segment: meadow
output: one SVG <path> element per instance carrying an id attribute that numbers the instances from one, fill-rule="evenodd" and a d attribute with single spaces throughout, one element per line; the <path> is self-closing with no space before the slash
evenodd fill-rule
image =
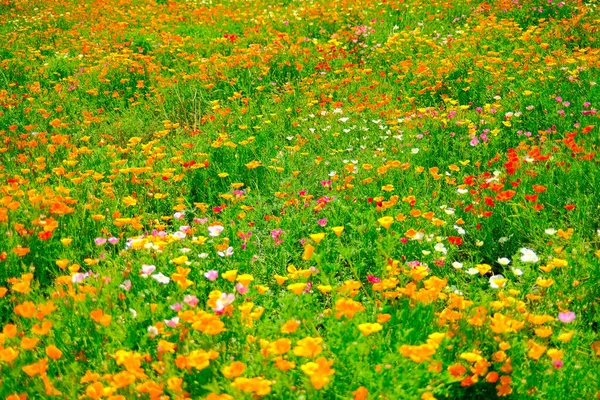
<path id="1" fill-rule="evenodd" d="M 221 0 L 0 0 L 0 397 L 9 400 L 52 398 L 77 399 L 464 399 L 600 399 L 600 174 L 598 150 L 600 143 L 600 14 L 595 0 L 327 0 Z"/>

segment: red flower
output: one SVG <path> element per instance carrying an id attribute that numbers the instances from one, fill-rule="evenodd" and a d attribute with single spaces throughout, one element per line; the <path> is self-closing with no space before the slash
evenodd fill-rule
<path id="1" fill-rule="evenodd" d="M 501 192 L 496 196 L 496 200 L 501 201 L 507 201 L 514 197 L 516 195 L 516 191 L 512 190 L 508 190 Z"/>

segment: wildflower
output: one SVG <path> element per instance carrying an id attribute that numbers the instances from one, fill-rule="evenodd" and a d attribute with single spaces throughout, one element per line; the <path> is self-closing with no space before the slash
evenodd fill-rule
<path id="1" fill-rule="evenodd" d="M 325 233 L 323 232 L 316 234 L 310 234 L 311 239 L 317 244 L 321 242 L 325 235 Z"/>
<path id="2" fill-rule="evenodd" d="M 501 258 L 500 257 L 497 261 L 500 265 L 505 266 L 509 265 L 511 261 L 511 260 L 505 257 Z"/>
<path id="3" fill-rule="evenodd" d="M 229 246 L 225 251 L 219 251 L 217 254 L 222 257 L 228 257 L 232 256 L 234 252 L 233 251 L 233 247 Z"/>
<path id="4" fill-rule="evenodd" d="M 208 226 L 209 236 L 214 237 L 218 237 L 224 229 L 224 227 L 220 225 L 218 225 Z"/>
<path id="5" fill-rule="evenodd" d="M 302 293 L 305 289 L 307 285 L 306 283 L 295 283 L 287 286 L 287 289 L 298 295 L 302 294 Z"/>
<path id="6" fill-rule="evenodd" d="M 492 288 L 497 289 L 504 286 L 507 280 L 505 279 L 503 275 L 499 274 L 497 275 L 493 275 L 493 276 L 489 278 L 490 285 Z"/>
<path id="7" fill-rule="evenodd" d="M 574 321 L 576 317 L 576 314 L 573 312 L 568 311 L 570 312 L 561 312 L 558 314 L 558 318 L 561 322 L 566 323 L 570 323 Z"/>
<path id="8" fill-rule="evenodd" d="M 156 267 L 157 266 L 151 265 L 147 265 L 143 264 L 141 268 L 142 268 L 141 275 L 143 278 L 147 278 L 149 276 L 155 271 Z"/>
<path id="9" fill-rule="evenodd" d="M 294 355 L 301 357 L 306 357 L 308 358 L 316 356 L 322 352 L 322 348 L 320 344 L 323 342 L 323 339 L 319 337 L 306 337 L 306 338 L 299 340 L 293 350 Z"/>
<path id="10" fill-rule="evenodd" d="M 246 367 L 244 363 L 238 361 L 234 361 L 234 362 L 227 366 L 223 367 L 221 371 L 226 378 L 234 378 L 239 376 L 245 371 Z"/>
<path id="11" fill-rule="evenodd" d="M 390 216 L 384 216 L 386 217 L 379 218 L 378 221 L 380 225 L 386 229 L 389 229 L 391 225 L 394 221 L 394 218 Z"/>
<path id="12" fill-rule="evenodd" d="M 325 358 L 321 357 L 312 362 L 307 363 L 301 366 L 303 372 L 310 377 L 311 383 L 314 388 L 318 390 L 321 389 L 330 382 L 330 378 L 335 372 L 335 370 L 330 368 L 333 363 L 333 360 L 330 361 Z"/>
<path id="13" fill-rule="evenodd" d="M 205 273 L 204 274 L 204 275 L 207 279 L 211 281 L 215 281 L 218 277 L 218 271 L 214 270 L 210 270 Z"/>
<path id="14" fill-rule="evenodd" d="M 332 227 L 331 229 L 334 233 L 335 234 L 339 237 L 342 233 L 344 231 L 344 227 L 342 226 L 338 226 L 336 227 Z"/>
<path id="15" fill-rule="evenodd" d="M 374 333 L 378 332 L 382 330 L 382 325 L 378 323 L 366 323 L 358 325 L 358 329 L 366 336 L 368 336 Z"/>
<path id="16" fill-rule="evenodd" d="M 170 278 L 166 276 L 159 272 L 159 273 L 152 275 L 151 277 L 161 284 L 167 284 L 170 282 Z"/>
<path id="17" fill-rule="evenodd" d="M 532 250 L 528 248 L 522 248 L 520 249 L 521 255 L 521 261 L 525 263 L 536 263 L 540 260 L 539 259 L 535 252 Z"/>
<path id="18" fill-rule="evenodd" d="M 288 334 L 292 333 L 296 331 L 300 325 L 300 321 L 296 320 L 287 320 L 282 326 L 280 330 L 281 333 Z"/>
<path id="19" fill-rule="evenodd" d="M 250 378 L 237 377 L 231 385 L 233 387 L 248 393 L 252 393 L 257 396 L 265 396 L 271 392 L 271 382 L 267 380 L 262 377 Z"/>
<path id="20" fill-rule="evenodd" d="M 351 299 L 342 298 L 336 301 L 335 307 L 336 311 L 336 318 L 339 319 L 343 316 L 345 316 L 350 319 L 354 317 L 357 312 L 360 312 L 365 310 L 364 306 L 360 303 Z"/>

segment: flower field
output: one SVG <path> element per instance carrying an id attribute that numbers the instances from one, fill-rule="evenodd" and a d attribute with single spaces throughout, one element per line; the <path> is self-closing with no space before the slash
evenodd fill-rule
<path id="1" fill-rule="evenodd" d="M 80 399 L 495 399 L 600 399 L 600 139 L 600 15 L 596 1 L 520 0 L 307 0 L 106 0 L 0 0 L 0 398 L 12 400 L 49 398 Z"/>

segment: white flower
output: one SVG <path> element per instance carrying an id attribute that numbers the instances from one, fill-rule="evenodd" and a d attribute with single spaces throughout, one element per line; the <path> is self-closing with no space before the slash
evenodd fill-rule
<path id="1" fill-rule="evenodd" d="M 457 261 L 456 261 L 452 263 L 452 265 L 455 269 L 459 269 L 463 268 L 463 264 Z"/>
<path id="2" fill-rule="evenodd" d="M 219 251 L 218 254 L 219 256 L 224 257 L 228 257 L 233 255 L 233 247 L 229 246 L 224 252 Z"/>
<path id="3" fill-rule="evenodd" d="M 500 257 L 497 261 L 500 265 L 505 266 L 509 265 L 511 261 L 511 260 L 505 257 L 501 258 Z"/>
<path id="4" fill-rule="evenodd" d="M 434 248 L 436 250 L 434 251 L 440 252 L 444 254 L 447 254 L 447 250 L 444 245 L 443 243 L 437 243 Z"/>
<path id="5" fill-rule="evenodd" d="M 417 154 L 419 152 L 419 148 L 412 148 L 411 151 L 412 154 Z"/>
<path id="6" fill-rule="evenodd" d="M 172 237 L 178 238 L 176 239 L 182 240 L 186 237 L 186 233 L 179 231 L 178 231 L 174 233 L 173 232 Z"/>
<path id="7" fill-rule="evenodd" d="M 220 225 L 216 225 L 212 226 L 208 226 L 209 236 L 214 237 L 218 237 L 224 229 L 224 227 Z"/>
<path id="8" fill-rule="evenodd" d="M 463 194 L 469 193 L 468 192 L 468 190 L 467 189 L 463 189 L 459 188 L 458 190 L 457 188 L 457 193 L 462 195 Z"/>
<path id="9" fill-rule="evenodd" d="M 519 276 L 523 275 L 523 271 L 521 269 L 517 268 L 511 268 L 512 272 L 517 276 Z"/>
<path id="10" fill-rule="evenodd" d="M 553 228 L 549 228 L 544 231 L 545 233 L 545 234 L 549 235 L 553 235 L 557 233 L 557 230 Z"/>
<path id="11" fill-rule="evenodd" d="M 130 313 L 131 311 L 132 317 L 133 318 L 135 319 L 137 316 L 137 311 L 135 309 L 131 308 L 129 308 Z"/>
<path id="12" fill-rule="evenodd" d="M 170 282 L 170 278 L 166 276 L 159 272 L 160 273 L 152 275 L 152 278 L 156 280 L 158 282 L 162 284 L 167 284 Z"/>
<path id="13" fill-rule="evenodd" d="M 506 237 L 502 237 L 497 241 L 500 243 L 506 243 L 508 240 L 508 238 Z"/>
<path id="14" fill-rule="evenodd" d="M 499 274 L 497 275 L 493 275 L 493 276 L 489 278 L 490 286 L 495 289 L 497 289 L 505 285 L 505 278 L 503 275 Z"/>
<path id="15" fill-rule="evenodd" d="M 422 254 L 424 255 L 428 255 L 431 254 L 431 251 L 426 250 L 422 250 Z"/>
<path id="16" fill-rule="evenodd" d="M 466 232 L 463 228 L 457 225 L 454 225 L 454 229 L 456 229 L 457 233 L 460 235 L 464 235 Z"/>
<path id="17" fill-rule="evenodd" d="M 479 271 L 475 268 L 470 268 L 465 271 L 465 272 L 470 275 L 474 275 L 479 274 Z"/>
<path id="18" fill-rule="evenodd" d="M 521 256 L 521 261 L 527 263 L 536 263 L 540 260 L 539 259 L 535 252 L 531 249 L 527 248 L 521 248 L 520 251 L 522 255 Z"/>
<path id="19" fill-rule="evenodd" d="M 146 264 L 142 265 L 142 272 L 141 276 L 144 278 L 146 278 L 155 271 L 156 267 L 157 266 L 151 265 L 144 265 Z"/>
<path id="20" fill-rule="evenodd" d="M 151 338 L 155 338 L 159 333 L 158 329 L 154 326 L 148 326 L 147 330 L 148 332 L 148 336 Z"/>
<path id="21" fill-rule="evenodd" d="M 204 259 L 208 257 L 210 255 L 207 253 L 201 253 L 197 255 L 199 256 L 197 257 Z"/>
<path id="22" fill-rule="evenodd" d="M 481 247 L 484 245 L 484 242 L 480 240 L 477 240 L 476 242 L 476 246 Z"/>

